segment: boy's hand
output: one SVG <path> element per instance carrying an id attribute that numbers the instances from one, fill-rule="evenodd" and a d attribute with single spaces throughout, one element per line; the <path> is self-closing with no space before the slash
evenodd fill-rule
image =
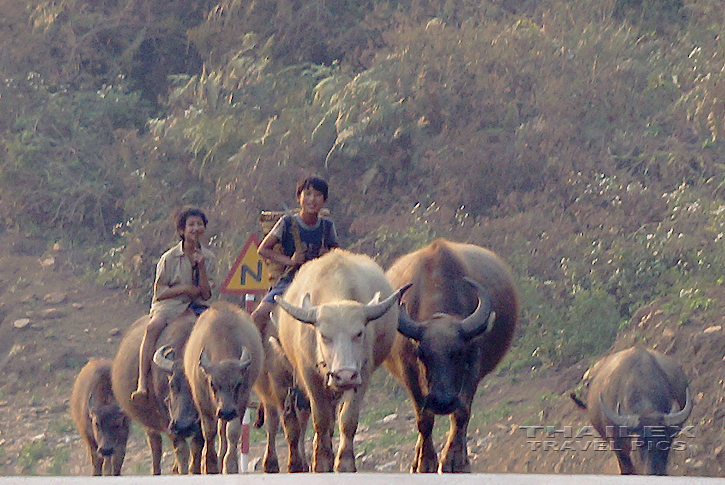
<path id="1" fill-rule="evenodd" d="M 203 253 L 199 250 L 198 250 L 193 253 L 192 254 L 192 259 L 191 257 L 192 262 L 192 266 L 196 266 L 198 264 L 204 264 L 205 262 L 205 258 Z"/>
<path id="2" fill-rule="evenodd" d="M 305 258 L 306 256 L 304 252 L 299 252 L 295 251 L 291 258 L 294 263 L 296 266 L 300 266 L 305 262 Z"/>

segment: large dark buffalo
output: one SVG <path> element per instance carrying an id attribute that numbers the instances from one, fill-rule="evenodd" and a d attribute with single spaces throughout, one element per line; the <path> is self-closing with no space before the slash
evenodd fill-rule
<path id="1" fill-rule="evenodd" d="M 356 472 L 353 442 L 357 428 L 360 409 L 372 373 L 382 363 L 389 353 L 396 334 L 398 293 L 394 293 L 383 271 L 370 257 L 335 249 L 319 258 L 309 261 L 302 266 L 282 298 L 278 297 L 277 302 L 284 311 L 279 312 L 279 337 L 281 345 L 293 368 L 294 373 L 310 400 L 315 432 L 312 469 L 316 472 Z M 332 444 L 333 431 L 338 415 L 340 435 L 337 456 L 333 455 Z"/>
<path id="2" fill-rule="evenodd" d="M 139 348 L 149 319 L 148 315 L 140 318 L 129 328 L 121 342 L 112 367 L 113 392 L 121 408 L 132 418 L 145 427 L 152 458 L 152 471 L 155 476 L 161 473 L 162 433 L 168 436 L 174 449 L 175 459 L 172 472 L 177 473 L 201 473 L 201 450 L 203 443 L 198 415 L 183 367 L 183 352 L 196 318 L 192 311 L 188 311 L 168 324 L 157 340 L 157 346 L 152 367 L 148 402 L 133 402 L 130 398 L 132 392 L 136 389 L 138 376 Z M 191 436 L 191 462 L 189 445 L 186 440 Z"/>
<path id="3" fill-rule="evenodd" d="M 111 360 L 91 360 L 82 369 L 76 379 L 71 396 L 70 405 L 74 421 L 81 437 L 86 444 L 90 457 L 94 476 L 107 475 L 120 475 L 125 455 L 130 426 L 130 420 L 119 407 L 113 395 L 111 385 Z"/>
<path id="4" fill-rule="evenodd" d="M 580 407 L 587 409 L 593 426 L 601 436 L 612 444 L 618 460 L 621 474 L 645 473 L 651 475 L 666 475 L 668 457 L 674 438 L 689 415 L 693 405 L 688 386 L 688 380 L 680 365 L 671 358 L 640 346 L 635 346 L 604 358 L 588 371 L 589 388 L 586 405 L 573 395 L 573 399 Z M 640 463 L 636 466 L 630 456 L 633 445 L 639 452 Z"/>
<path id="5" fill-rule="evenodd" d="M 250 315 L 237 306 L 230 303 L 217 301 L 200 316 L 189 338 L 184 355 L 184 366 L 201 419 L 204 439 L 205 473 L 219 473 L 218 457 L 223 457 L 223 473 L 239 473 L 238 446 L 241 434 L 241 420 L 249 403 L 251 389 L 259 377 L 264 363 L 264 352 L 260 334 Z M 218 427 L 220 437 L 220 451 L 217 455 L 215 442 Z"/>
<path id="6" fill-rule="evenodd" d="M 410 472 L 471 472 L 466 441 L 472 403 L 479 381 L 497 365 L 508 349 L 516 325 L 518 312 L 517 295 L 508 267 L 492 252 L 477 246 L 438 239 L 429 245 L 398 259 L 386 273 L 394 287 L 413 283 L 403 296 L 398 328 L 399 334 L 385 364 L 389 371 L 405 385 L 413 399 L 419 435 Z M 432 439 L 435 414 L 450 414 L 451 428 L 439 463 Z"/>

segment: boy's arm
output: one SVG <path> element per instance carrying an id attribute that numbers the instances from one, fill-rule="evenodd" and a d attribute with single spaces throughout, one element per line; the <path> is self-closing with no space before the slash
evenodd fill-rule
<path id="1" fill-rule="evenodd" d="M 195 265 L 198 270 L 199 280 L 196 289 L 198 291 L 198 295 L 189 295 L 193 300 L 197 296 L 204 300 L 209 300 L 212 295 L 212 278 L 214 262 L 209 260 L 212 258 L 207 259 L 201 249 L 199 249 L 194 253 L 195 257 Z"/>
<path id="2" fill-rule="evenodd" d="M 154 287 L 154 299 L 159 301 L 171 298 L 175 298 L 184 294 L 189 294 L 189 295 L 195 291 L 195 287 L 192 285 L 179 284 L 171 286 L 167 267 L 167 258 L 163 255 L 157 264 L 157 266 Z"/>
<path id="3" fill-rule="evenodd" d="M 264 258 L 281 264 L 285 266 L 296 266 L 304 263 L 304 253 L 295 252 L 292 257 L 288 257 L 272 248 L 278 243 L 278 238 L 270 233 L 264 239 L 258 248 L 258 254 Z"/>
<path id="4" fill-rule="evenodd" d="M 260 256 L 266 259 L 276 262 L 285 266 L 297 266 L 303 264 L 305 261 L 305 254 L 295 251 L 291 258 L 279 252 L 274 250 L 274 246 L 280 241 L 280 237 L 277 234 L 280 228 L 276 226 L 284 223 L 283 218 L 278 221 L 278 223 L 265 237 L 260 244 L 257 251 Z"/>

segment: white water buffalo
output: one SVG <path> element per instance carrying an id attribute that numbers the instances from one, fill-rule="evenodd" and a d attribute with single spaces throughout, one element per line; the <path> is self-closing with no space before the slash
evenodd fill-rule
<path id="1" fill-rule="evenodd" d="M 281 345 L 310 401 L 315 432 L 312 469 L 317 472 L 356 472 L 353 445 L 361 404 L 372 373 L 387 357 L 395 337 L 398 313 L 397 303 L 399 292 L 394 293 L 381 268 L 369 257 L 339 249 L 335 249 L 321 257 L 307 262 L 302 266 L 282 298 L 278 297 L 277 302 L 284 311 L 279 313 L 279 337 Z M 332 435 L 339 412 L 340 443 L 337 455 L 333 455 Z"/>
<path id="2" fill-rule="evenodd" d="M 393 375 L 405 385 L 413 401 L 419 434 L 410 472 L 471 472 L 466 441 L 472 403 L 480 380 L 494 368 L 506 353 L 513 335 L 518 315 L 517 295 L 509 269 L 494 253 L 481 247 L 438 239 L 430 245 L 399 258 L 386 273 L 393 286 L 412 285 L 403 296 L 398 329 L 400 333 L 385 365 Z M 439 463 L 432 439 L 434 420 L 437 415 L 450 414 L 451 427 Z"/>
<path id="3" fill-rule="evenodd" d="M 135 402 L 130 399 L 131 393 L 137 388 L 139 349 L 149 319 L 149 315 L 139 318 L 124 335 L 113 363 L 112 372 L 113 392 L 121 408 L 133 419 L 145 427 L 152 458 L 152 474 L 161 474 L 162 442 L 161 434 L 167 435 L 173 444 L 175 460 L 172 472 L 177 473 L 200 473 L 201 448 L 203 443 L 197 410 L 194 404 L 189 383 L 184 372 L 182 358 L 185 345 L 196 318 L 192 311 L 188 311 L 168 324 L 157 340 L 158 349 L 154 355 L 150 381 L 149 398 L 147 402 Z M 189 445 L 186 440 L 191 437 L 191 462 Z"/>
<path id="4" fill-rule="evenodd" d="M 193 396 L 201 418 L 204 441 L 204 460 L 206 473 L 219 473 L 218 456 L 223 458 L 222 473 L 237 473 L 239 468 L 238 457 L 238 446 L 241 433 L 241 420 L 248 405 L 251 391 L 261 372 L 264 360 L 264 352 L 260 335 L 249 314 L 237 306 L 226 302 L 217 301 L 200 316 L 189 337 L 184 356 L 184 366 L 192 388 Z M 217 457 L 215 441 L 218 426 L 220 437 L 220 451 Z"/>
<path id="5" fill-rule="evenodd" d="M 688 386 L 688 380 L 680 365 L 671 358 L 640 346 L 635 346 L 606 357 L 592 367 L 588 372 L 589 386 L 586 405 L 572 394 L 572 398 L 579 406 L 587 410 L 593 426 L 601 436 L 612 444 L 617 457 L 621 474 L 633 474 L 666 475 L 668 458 L 674 437 L 678 434 L 681 424 L 688 418 L 693 405 Z M 636 466 L 630 455 L 634 444 L 638 451 L 639 461 Z"/>
<path id="6" fill-rule="evenodd" d="M 76 379 L 71 396 L 70 405 L 74 421 L 81 437 L 86 444 L 91 461 L 94 476 L 107 475 L 120 475 L 125 455 L 130 426 L 130 420 L 118 405 L 113 395 L 111 385 L 111 360 L 91 360 L 82 369 Z"/>

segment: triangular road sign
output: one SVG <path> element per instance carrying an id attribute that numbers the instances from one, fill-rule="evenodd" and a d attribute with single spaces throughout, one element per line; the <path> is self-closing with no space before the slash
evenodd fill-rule
<path id="1" fill-rule="evenodd" d="M 232 294 L 237 294 L 266 293 L 269 288 L 269 275 L 267 267 L 257 252 L 259 241 L 255 234 L 251 234 L 248 239 L 243 249 L 235 261 L 220 290 L 221 293 Z"/>

